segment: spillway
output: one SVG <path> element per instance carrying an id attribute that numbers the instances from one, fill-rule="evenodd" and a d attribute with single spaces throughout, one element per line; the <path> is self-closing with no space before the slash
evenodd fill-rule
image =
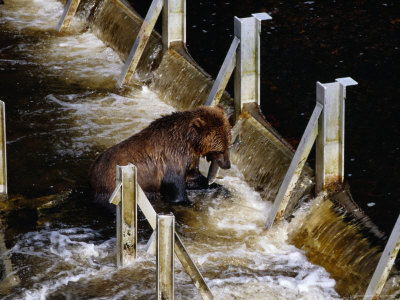
<path id="1" fill-rule="evenodd" d="M 0 51 L 0 68 L 5 74 L 1 96 L 7 106 L 7 137 L 10 199 L 0 202 L 1 216 L 0 248 L 2 260 L 0 294 L 6 299 L 88 298 L 105 299 L 155 299 L 155 258 L 143 250 L 152 231 L 143 217 L 139 220 L 139 259 L 130 265 L 120 269 L 115 268 L 115 220 L 100 208 L 94 207 L 90 200 L 86 176 L 90 165 L 98 153 L 133 134 L 161 115 L 204 104 L 213 83 L 213 79 L 200 68 L 182 48 L 178 47 L 163 52 L 160 34 L 153 32 L 131 84 L 122 89 L 114 88 L 143 19 L 126 4 L 114 0 L 82 2 L 68 32 L 59 35 L 55 30 L 65 3 L 54 0 L 6 0 L 0 15 L 1 37 L 4 42 Z M 292 196 L 286 216 L 290 221 L 282 221 L 270 230 L 265 229 L 266 219 L 294 152 L 257 110 L 249 108 L 246 114 L 241 115 L 232 131 L 234 143 L 231 153 L 233 167 L 229 170 L 220 170 L 217 182 L 222 187 L 201 191 L 189 191 L 192 207 L 172 207 L 163 203 L 154 203 L 156 211 L 173 211 L 177 221 L 176 229 L 200 269 L 216 299 L 338 299 L 363 295 L 381 253 L 383 234 L 363 215 L 349 212 L 350 195 L 313 195 L 314 177 L 312 168 L 306 166 Z M 178 261 L 176 261 L 175 287 L 177 299 L 201 299 L 196 289 Z M 384 289 L 384 295 L 398 296 L 399 275 L 395 269 Z M 228 112 L 233 112 L 233 100 L 226 92 L 221 101 Z M 207 173 L 207 163 L 202 160 L 200 170 Z"/>

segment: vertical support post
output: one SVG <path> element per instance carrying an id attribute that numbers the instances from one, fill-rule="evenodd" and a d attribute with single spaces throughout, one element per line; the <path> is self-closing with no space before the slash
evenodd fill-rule
<path id="1" fill-rule="evenodd" d="M 117 187 L 122 184 L 121 188 L 117 192 L 120 198 L 117 208 L 117 266 L 124 266 L 129 260 L 136 259 L 137 245 L 137 208 L 138 188 L 136 167 L 131 164 L 124 166 L 117 166 L 116 177 Z"/>
<path id="2" fill-rule="evenodd" d="M 268 14 L 264 13 L 257 14 L 253 14 L 252 17 L 244 18 L 234 18 L 234 34 L 240 41 L 240 46 L 237 51 L 236 58 L 236 65 L 234 91 L 235 106 L 236 116 L 240 115 L 243 105 L 244 104 L 254 102 L 260 105 L 260 39 L 261 21 L 273 19 Z"/>
<path id="3" fill-rule="evenodd" d="M 317 93 L 317 102 L 323 105 L 323 110 L 319 120 L 319 130 L 317 139 L 316 154 L 316 191 L 317 193 L 325 189 L 334 189 L 342 184 L 344 179 L 344 138 L 345 104 L 345 98 L 346 86 L 354 85 L 358 83 L 349 77 L 345 78 L 336 79 L 337 82 L 322 84 L 317 81 L 316 95 Z"/>
<path id="4" fill-rule="evenodd" d="M 164 3 L 164 0 L 153 0 L 140 29 L 137 37 L 131 49 L 130 53 L 126 62 L 123 68 L 121 76 L 117 83 L 117 85 L 119 88 L 130 81 L 137 67 L 137 66 L 149 39 L 152 31 L 158 18 Z"/>
<path id="5" fill-rule="evenodd" d="M 283 215 L 299 177 L 317 136 L 318 128 L 318 120 L 323 107 L 320 103 L 317 103 L 309 122 L 302 137 L 298 147 L 288 169 L 274 202 L 274 205 L 268 217 L 266 225 L 268 230 L 274 223 L 279 221 Z"/>
<path id="6" fill-rule="evenodd" d="M 58 32 L 61 32 L 65 30 L 69 27 L 72 20 L 75 14 L 80 2 L 80 0 L 68 0 L 66 7 L 65 7 L 61 18 L 58 24 L 57 28 Z"/>
<path id="7" fill-rule="evenodd" d="M 2 101 L 0 101 L 0 194 L 7 194 L 7 170 L 6 149 L 6 124 L 5 103 Z"/>
<path id="8" fill-rule="evenodd" d="M 164 51 L 167 51 L 171 45 L 171 43 L 181 43 L 186 46 L 186 0 L 165 0 L 163 15 L 162 26 L 162 33 L 163 47 Z"/>
<path id="9" fill-rule="evenodd" d="M 162 299 L 174 300 L 174 253 L 175 219 L 173 215 L 157 215 L 157 253 L 156 257 L 157 261 L 157 299 L 164 300 Z"/>
<path id="10" fill-rule="evenodd" d="M 399 252 L 400 248 L 400 215 L 399 215 L 396 222 L 388 241 L 382 254 L 371 280 L 363 299 L 366 300 L 374 299 L 378 299 L 388 277 L 391 269 Z"/>

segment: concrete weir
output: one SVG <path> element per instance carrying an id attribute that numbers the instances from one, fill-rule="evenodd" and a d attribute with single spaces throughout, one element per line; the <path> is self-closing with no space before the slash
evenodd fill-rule
<path id="1" fill-rule="evenodd" d="M 178 42 L 172 43 L 168 50 L 164 52 L 161 34 L 153 31 L 145 48 L 136 70 L 136 76 L 131 80 L 131 84 L 139 81 L 143 83 L 148 83 L 151 89 L 164 101 L 180 110 L 186 109 L 204 104 L 211 89 L 213 82 L 210 76 L 203 71 L 195 62 L 185 50 L 183 44 Z M 143 20 L 132 8 L 128 9 L 129 5 L 119 0 L 107 0 L 103 1 L 99 1 L 93 9 L 93 20 L 88 20 L 91 24 L 92 29 L 94 33 L 115 51 L 117 52 L 123 61 L 127 60 L 129 53 L 137 35 L 138 35 Z M 227 94 L 224 94 L 221 101 L 225 104 L 233 101 Z M 80 3 L 80 8 L 84 8 L 84 0 Z"/>
<path id="2" fill-rule="evenodd" d="M 246 178 L 256 190 L 260 192 L 265 200 L 273 201 L 284 175 L 293 155 L 293 149 L 279 135 L 265 119 L 259 111 L 257 106 L 252 104 L 245 104 L 242 114 L 236 123 L 233 140 L 238 139 L 232 150 L 233 160 L 240 168 Z M 179 43 L 174 44 L 166 51 L 162 51 L 162 40 L 160 35 L 153 31 L 137 69 L 137 76 L 131 82 L 140 81 L 148 83 L 149 87 L 165 102 L 179 110 L 183 110 L 205 104 L 214 82 L 211 77 L 195 62 L 187 52 L 183 44 Z M 98 12 L 94 18 L 92 25 L 93 30 L 103 41 L 117 52 L 123 60 L 127 59 L 130 49 L 140 28 L 142 18 L 134 12 L 121 9 L 121 2 L 117 0 L 105 0 L 98 4 Z M 313 185 L 311 180 L 312 172 L 311 168 L 306 168 L 299 185 L 304 185 L 294 197 L 298 199 Z M 220 102 L 226 109 L 228 114 L 234 114 L 233 100 L 226 91 L 222 96 Z M 129 36 L 130 38 L 117 39 L 118 29 L 120 36 Z M 267 152 L 269 159 L 264 159 Z"/>
<path id="3" fill-rule="evenodd" d="M 291 229 L 290 239 L 295 246 L 304 250 L 311 261 L 324 267 L 337 282 L 336 289 L 341 296 L 350 297 L 363 296 L 382 252 L 380 248 L 371 246 L 370 239 L 380 240 L 385 237 L 354 203 L 349 192 L 339 192 L 317 197 L 309 206 L 309 210 L 302 212 L 302 224 Z M 244 104 L 239 115 L 232 98 L 225 91 L 220 101 L 228 113 L 237 119 L 233 131 L 232 161 L 239 168 L 248 184 L 258 192 L 265 201 L 274 201 L 294 154 L 293 150 L 272 127 L 259 111 L 257 102 Z M 184 42 L 180 41 L 171 43 L 169 48 L 165 49 L 161 35 L 153 31 L 144 50 L 137 67 L 136 72 L 129 84 L 145 84 L 164 101 L 179 110 L 183 110 L 205 104 L 212 88 L 214 81 L 187 53 Z M 82 0 L 77 10 L 78 13 L 88 6 L 92 7 L 87 21 L 93 32 L 119 55 L 124 62 L 128 56 L 142 25 L 143 19 L 124 0 Z M 283 217 L 290 217 L 302 201 L 307 201 L 313 198 L 315 182 L 313 169 L 306 165 L 299 177 Z"/>

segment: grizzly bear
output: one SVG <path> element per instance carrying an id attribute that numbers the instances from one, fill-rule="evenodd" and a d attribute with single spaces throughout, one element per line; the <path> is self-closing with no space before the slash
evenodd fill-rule
<path id="1" fill-rule="evenodd" d="M 201 157 L 206 157 L 213 167 L 214 174 L 216 165 L 224 169 L 230 168 L 229 149 L 231 141 L 231 126 L 221 106 L 215 107 L 199 107 L 188 111 L 176 112 L 162 117 L 154 121 L 147 127 L 125 140 L 108 149 L 97 157 L 89 172 L 89 180 L 94 193 L 94 200 L 104 206 L 110 208 L 108 201 L 116 185 L 116 165 L 124 166 L 132 162 L 137 168 L 137 176 L 139 185 L 148 196 L 158 192 L 164 201 L 176 204 L 189 204 L 186 191 L 187 183 L 201 177 L 195 162 Z M 190 183 L 192 187 L 197 184 Z"/>

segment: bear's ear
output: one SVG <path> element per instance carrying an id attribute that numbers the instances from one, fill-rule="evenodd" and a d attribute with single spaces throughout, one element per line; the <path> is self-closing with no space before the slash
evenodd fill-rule
<path id="1" fill-rule="evenodd" d="M 192 126 L 198 129 L 200 129 L 206 125 L 206 122 L 200 118 L 196 118 L 194 119 L 190 122 L 190 126 Z"/>

